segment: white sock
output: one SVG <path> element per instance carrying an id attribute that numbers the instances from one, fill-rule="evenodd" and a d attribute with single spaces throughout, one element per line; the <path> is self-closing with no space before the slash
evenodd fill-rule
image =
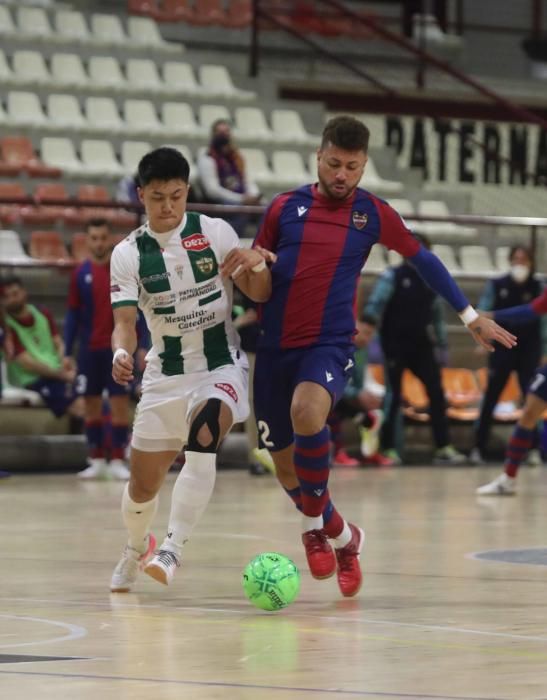
<path id="1" fill-rule="evenodd" d="M 180 559 L 183 546 L 188 539 L 210 500 L 214 487 L 216 475 L 216 454 L 187 451 L 185 453 L 186 460 L 185 464 L 177 478 L 173 490 L 167 535 L 160 549 L 171 551 Z"/>
<path id="2" fill-rule="evenodd" d="M 146 551 L 147 545 L 146 538 L 150 530 L 151 525 L 156 513 L 158 504 L 158 499 L 157 495 L 152 500 L 142 503 L 138 503 L 132 500 L 129 494 L 129 484 L 126 483 L 123 494 L 122 501 L 122 511 L 123 519 L 128 531 L 128 543 L 130 547 L 142 553 Z"/>
<path id="3" fill-rule="evenodd" d="M 319 530 L 323 528 L 323 517 L 322 515 L 314 517 L 304 515 L 302 518 L 302 531 L 305 532 L 312 530 Z"/>
<path id="4" fill-rule="evenodd" d="M 348 521 L 344 521 L 344 526 L 342 531 L 338 537 L 334 539 L 335 544 L 335 548 L 339 549 L 345 547 L 351 540 L 352 536 L 352 532 L 347 522 Z"/>

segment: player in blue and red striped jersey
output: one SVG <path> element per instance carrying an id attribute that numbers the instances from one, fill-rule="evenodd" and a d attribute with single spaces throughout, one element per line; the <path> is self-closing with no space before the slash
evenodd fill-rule
<path id="1" fill-rule="evenodd" d="M 516 491 L 516 478 L 520 466 L 533 445 L 537 423 L 547 408 L 547 357 L 544 357 L 541 365 L 535 373 L 529 385 L 522 414 L 515 427 L 506 449 L 504 468 L 504 472 L 487 484 L 480 487 L 476 490 L 477 495 L 484 496 L 491 496 L 514 495 Z M 497 321 L 510 324 L 524 324 L 536 321 L 539 317 L 547 314 L 547 287 L 541 295 L 537 297 L 529 303 L 492 312 L 488 314 Z"/>
<path id="2" fill-rule="evenodd" d="M 89 466 L 77 475 L 85 480 L 111 477 L 123 480 L 129 478 L 129 471 L 124 462 L 124 453 L 128 438 L 129 398 L 127 387 L 120 386 L 112 378 L 112 362 L 111 337 L 113 329 L 113 316 L 110 304 L 110 259 L 112 248 L 111 232 L 105 219 L 94 219 L 89 222 L 86 229 L 89 258 L 74 270 L 71 280 L 68 299 L 68 308 L 65 319 L 65 356 L 72 357 L 76 338 L 78 342 L 76 392 L 85 397 L 85 427 L 89 457 Z M 105 460 L 103 438 L 103 407 L 102 396 L 105 388 L 109 396 L 112 420 L 110 463 Z"/>
<path id="3" fill-rule="evenodd" d="M 350 117 L 336 117 L 326 124 L 318 154 L 318 182 L 277 196 L 268 208 L 254 245 L 272 265 L 272 298 L 261 307 L 261 325 L 254 388 L 256 420 L 263 445 L 271 451 L 281 484 L 303 514 L 303 542 L 312 576 L 325 579 L 337 572 L 339 586 L 344 596 L 356 595 L 362 580 L 359 556 L 365 538 L 362 530 L 342 518 L 332 504 L 328 489 L 329 467 L 329 433 L 326 423 L 329 412 L 342 393 L 353 362 L 353 338 L 355 331 L 355 302 L 357 282 L 372 245 L 379 243 L 409 258 L 428 284 L 454 307 L 479 343 L 491 351 L 494 339 L 511 348 L 516 339 L 487 318 L 478 316 L 438 258 L 419 244 L 399 216 L 388 204 L 358 186 L 366 166 L 369 132 L 364 124 Z"/>

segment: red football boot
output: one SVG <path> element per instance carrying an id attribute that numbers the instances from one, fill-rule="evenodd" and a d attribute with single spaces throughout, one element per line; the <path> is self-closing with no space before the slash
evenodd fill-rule
<path id="1" fill-rule="evenodd" d="M 347 597 L 351 597 L 357 594 L 362 584 L 362 574 L 360 566 L 359 557 L 365 538 L 363 530 L 351 523 L 348 523 L 352 533 L 351 541 L 344 547 L 335 549 L 337 564 L 337 577 L 340 590 L 343 596 Z"/>
<path id="2" fill-rule="evenodd" d="M 355 467 L 359 466 L 360 462 L 356 459 L 352 458 L 344 449 L 339 449 L 335 454 L 332 461 L 334 466 L 339 467 Z"/>
<path id="3" fill-rule="evenodd" d="M 305 531 L 302 535 L 302 541 L 304 545 L 308 564 L 312 576 L 317 579 L 325 579 L 333 576 L 336 570 L 336 558 L 333 549 L 329 543 L 326 534 L 321 530 L 316 530 Z"/>

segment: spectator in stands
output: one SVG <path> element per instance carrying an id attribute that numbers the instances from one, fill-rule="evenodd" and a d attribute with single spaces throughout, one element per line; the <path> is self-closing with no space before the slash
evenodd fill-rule
<path id="1" fill-rule="evenodd" d="M 13 357 L 7 364 L 9 382 L 13 385 L 38 392 L 46 405 L 58 418 L 69 412 L 76 414 L 76 407 L 71 411 L 75 398 L 72 386 L 76 373 L 69 359 L 64 357 L 64 344 L 52 315 L 46 308 L 39 308 L 28 302 L 28 295 L 21 279 L 17 277 L 10 277 L 4 280 L 2 294 L 6 316 L 6 322 L 13 344 Z"/>
<path id="2" fill-rule="evenodd" d="M 232 140 L 231 127 L 230 123 L 223 119 L 214 121 L 211 130 L 211 140 L 207 149 L 203 149 L 199 154 L 197 163 L 199 176 L 204 194 L 210 203 L 233 205 L 254 205 L 260 203 L 261 195 L 255 183 L 251 180 L 246 172 L 243 156 Z M 230 223 L 239 235 L 243 235 L 249 216 L 240 214 L 228 217 L 223 215 L 224 219 Z"/>
<path id="3" fill-rule="evenodd" d="M 10 357 L 13 351 L 7 331 L 5 320 L 5 315 L 2 306 L 0 306 L 0 399 L 2 395 L 2 363 L 6 357 Z M 10 476 L 9 472 L 0 469 L 0 478 L 4 478 Z M 1 283 L 0 288 L 1 290 Z"/>
<path id="4" fill-rule="evenodd" d="M 256 304 L 237 290 L 235 294 L 239 303 L 233 305 L 233 324 L 239 334 L 241 342 L 241 347 L 247 355 L 249 363 L 249 394 L 250 412 L 245 424 L 245 429 L 249 444 L 248 452 L 249 468 L 249 473 L 254 476 L 259 476 L 275 472 L 275 467 L 268 451 L 264 448 L 259 448 L 257 428 L 253 407 L 253 386 L 254 370 L 259 329 L 258 318 Z"/>
<path id="5" fill-rule="evenodd" d="M 382 397 L 368 389 L 366 376 L 368 357 L 367 347 L 374 335 L 376 324 L 374 317 L 363 315 L 361 322 L 357 324 L 357 333 L 354 339 L 356 348 L 353 365 L 342 397 L 334 407 L 328 419 L 334 451 L 333 458 L 333 465 L 355 467 L 362 463 L 347 454 L 342 435 L 342 424 L 344 419 L 352 419 L 359 428 L 361 453 L 365 463 L 381 466 L 392 466 L 395 461 L 379 452 L 379 433 L 383 418 L 381 409 Z"/>
<path id="6" fill-rule="evenodd" d="M 76 392 L 85 398 L 85 429 L 88 446 L 89 466 L 77 475 L 83 479 L 98 479 L 111 477 L 116 479 L 125 480 L 129 478 L 129 471 L 124 462 L 124 452 L 128 442 L 129 400 L 128 388 L 117 384 L 112 377 L 112 362 L 111 337 L 113 329 L 113 316 L 110 305 L 110 260 L 112 248 L 112 239 L 108 222 L 102 218 L 89 221 L 86 228 L 89 257 L 73 271 L 68 298 L 68 307 L 65 319 L 65 362 L 73 364 L 74 345 L 77 337 L 78 341 Z M 110 464 L 106 460 L 103 436 L 103 391 L 108 393 L 112 420 Z"/>
<path id="7" fill-rule="evenodd" d="M 429 398 L 431 423 L 436 448 L 433 460 L 435 464 L 452 465 L 462 463 L 467 459 L 450 444 L 446 405 L 441 380 L 440 366 L 446 362 L 447 335 L 443 315 L 442 301 L 422 279 L 410 261 L 405 259 L 402 264 L 389 269 L 380 277 L 373 290 L 365 310 L 366 314 L 377 320 L 385 363 L 386 391 L 384 406 L 385 421 L 381 431 L 381 444 L 385 454 L 397 463 L 402 463 L 396 448 L 396 430 L 400 412 L 402 374 L 408 368 L 424 384 Z M 416 236 L 426 248 L 430 249 L 430 243 L 426 236 Z"/>
<path id="8" fill-rule="evenodd" d="M 547 317 L 544 316 L 525 326 L 518 326 L 519 343 L 510 353 L 500 346 L 488 357 L 488 383 L 482 403 L 480 416 L 475 428 L 474 445 L 469 458 L 474 465 L 483 463 L 491 426 L 493 411 L 512 371 L 516 371 L 523 397 L 539 363 L 541 356 L 547 354 Z M 487 283 L 477 307 L 483 311 L 494 312 L 511 307 L 529 303 L 535 297 L 539 296 L 543 288 L 542 283 L 534 277 L 535 261 L 532 251 L 523 246 L 514 246 L 509 253 L 510 272 Z M 538 464 L 542 461 L 539 452 L 534 448 L 528 458 L 528 463 Z M 533 447 L 537 447 L 537 437 Z M 509 331 L 517 326 L 510 326 Z"/>

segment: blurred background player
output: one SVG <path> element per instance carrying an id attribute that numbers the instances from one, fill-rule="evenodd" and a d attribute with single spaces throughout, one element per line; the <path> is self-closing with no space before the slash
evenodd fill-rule
<path id="1" fill-rule="evenodd" d="M 65 360 L 67 364 L 74 363 L 72 358 L 76 339 L 78 340 L 76 392 L 85 399 L 85 432 L 88 446 L 89 466 L 77 475 L 82 479 L 97 479 L 110 478 L 125 480 L 129 478 L 129 471 L 124 461 L 125 449 L 128 441 L 129 399 L 128 387 L 118 385 L 112 377 L 112 360 L 111 339 L 113 328 L 113 316 L 110 304 L 110 260 L 113 243 L 109 225 L 105 219 L 94 219 L 88 222 L 86 229 L 89 257 L 74 270 L 71 280 L 64 326 L 65 348 Z M 108 396 L 110 420 L 110 462 L 106 462 L 105 439 L 106 425 L 103 398 L 104 391 Z"/>
<path id="2" fill-rule="evenodd" d="M 376 282 L 365 308 L 365 314 L 377 320 L 384 359 L 386 390 L 384 405 L 384 422 L 381 429 L 380 442 L 384 454 L 400 464 L 402 460 L 397 448 L 397 429 L 400 422 L 402 376 L 405 369 L 409 369 L 424 385 L 429 398 L 431 423 L 435 447 L 433 459 L 434 464 L 456 465 L 466 462 L 466 457 L 457 451 L 450 443 L 446 404 L 441 379 L 439 355 L 446 361 L 447 334 L 442 300 L 424 281 L 410 260 L 405 258 L 400 265 L 388 268 Z M 425 236 L 415 235 L 427 251 L 431 249 L 430 242 Z"/>
<path id="3" fill-rule="evenodd" d="M 538 317 L 527 324 L 518 326 L 519 344 L 512 350 L 497 346 L 496 352 L 488 357 L 488 383 L 482 401 L 480 416 L 474 431 L 474 445 L 470 455 L 470 460 L 474 465 L 483 463 L 491 428 L 493 411 L 512 371 L 516 372 L 523 397 L 542 355 L 547 353 L 547 318 L 542 319 Z M 478 305 L 479 310 L 493 312 L 528 303 L 542 293 L 543 285 L 534 275 L 535 263 L 532 251 L 523 246 L 515 246 L 509 252 L 509 273 L 488 282 Z M 531 462 L 538 464 L 542 461 L 536 448 L 531 455 Z M 508 329 L 515 333 L 516 326 L 513 330 L 510 319 Z M 537 447 L 537 435 L 533 447 Z"/>
<path id="4" fill-rule="evenodd" d="M 248 453 L 249 473 L 254 476 L 261 476 L 276 471 L 273 462 L 267 450 L 263 448 L 259 448 L 256 421 L 253 405 L 253 383 L 259 327 L 257 311 L 257 305 L 236 289 L 234 295 L 236 302 L 233 307 L 233 324 L 239 334 L 241 342 L 241 347 L 246 353 L 249 363 L 249 395 L 250 411 L 249 416 L 245 422 L 245 431 L 248 441 Z"/>
<path id="5" fill-rule="evenodd" d="M 19 277 L 10 277 L 3 280 L 2 291 L 4 307 L 6 315 L 5 321 L 13 348 L 11 357 L 7 362 L 7 371 L 9 383 L 16 387 L 21 387 L 39 393 L 43 401 L 56 417 L 60 417 L 68 413 L 79 423 L 81 415 L 72 386 L 76 375 L 73 365 L 64 355 L 64 344 L 51 312 L 43 306 L 38 307 L 28 302 L 28 293 Z"/>
<path id="6" fill-rule="evenodd" d="M 232 136 L 230 123 L 223 119 L 213 122 L 211 129 L 211 138 L 208 148 L 202 149 L 199 154 L 197 164 L 200 182 L 207 201 L 211 203 L 230 205 L 251 205 L 258 204 L 261 199 L 261 194 L 256 184 L 251 178 L 246 170 L 244 158 L 234 142 Z M 249 215 L 244 214 L 223 217 L 236 231 L 240 236 L 244 236 L 244 231 L 249 219 Z"/>
<path id="7" fill-rule="evenodd" d="M 350 418 L 359 429 L 361 455 L 365 463 L 385 467 L 393 465 L 393 460 L 379 452 L 379 433 L 384 415 L 381 410 L 382 398 L 377 392 L 372 392 L 367 385 L 367 370 L 368 354 L 367 347 L 374 334 L 375 320 L 371 317 L 363 316 L 357 327 L 357 333 L 354 338 L 355 347 L 354 364 L 350 374 L 342 397 L 334 407 L 328 419 L 333 447 L 333 466 L 356 467 L 364 462 L 350 456 L 345 449 L 343 437 L 343 421 Z"/>
<path id="8" fill-rule="evenodd" d="M 513 495 L 516 491 L 516 480 L 518 469 L 536 440 L 537 424 L 547 409 L 547 354 L 543 356 L 541 366 L 533 375 L 527 391 L 523 412 L 514 429 L 506 450 L 504 472 L 492 481 L 476 490 L 477 495 L 484 496 Z M 492 313 L 493 318 L 501 323 L 508 324 L 520 328 L 527 325 L 536 323 L 540 317 L 547 318 L 547 288 L 541 295 L 528 304 L 503 309 Z"/>

